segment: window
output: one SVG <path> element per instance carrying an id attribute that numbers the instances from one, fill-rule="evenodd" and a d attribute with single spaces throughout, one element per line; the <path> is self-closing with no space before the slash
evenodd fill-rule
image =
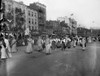
<path id="1" fill-rule="evenodd" d="M 35 12 L 35 18 L 36 16 L 37 12 L 36 14 Z"/>
<path id="2" fill-rule="evenodd" d="M 32 26 L 33 31 L 34 30 L 34 26 Z"/>
<path id="3" fill-rule="evenodd" d="M 29 19 L 29 25 L 31 22 L 29 17 Z"/>
<path id="4" fill-rule="evenodd" d="M 32 31 L 32 27 L 31 25 L 31 29 Z"/>
<path id="5" fill-rule="evenodd" d="M 31 29 L 31 26 L 29 24 L 29 29 Z"/>
<path id="6" fill-rule="evenodd" d="M 37 29 L 38 31 L 38 26 Z"/>
<path id="7" fill-rule="evenodd" d="M 32 13 L 32 18 L 33 16 L 33 11 Z"/>
<path id="8" fill-rule="evenodd" d="M 28 11 L 28 15 L 30 16 L 30 11 Z"/>
<path id="9" fill-rule="evenodd" d="M 34 24 L 34 20 L 32 18 L 32 24 Z"/>
<path id="10" fill-rule="evenodd" d="M 37 23 L 36 18 L 35 20 L 35 26 Z"/>

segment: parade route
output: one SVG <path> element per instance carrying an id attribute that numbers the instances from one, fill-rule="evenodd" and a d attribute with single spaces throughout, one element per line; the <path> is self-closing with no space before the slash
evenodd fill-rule
<path id="1" fill-rule="evenodd" d="M 43 53 L 38 52 L 34 52 L 31 54 L 25 54 L 24 52 L 20 53 L 16 53 L 15 56 L 14 56 L 10 59 L 8 59 L 7 66 L 7 75 L 10 76 L 67 76 L 65 75 L 70 76 L 84 76 L 82 75 L 87 76 L 99 76 L 99 74 L 100 68 L 99 70 L 100 64 L 99 65 L 100 61 L 100 59 L 99 61 L 100 55 L 100 47 L 99 49 L 100 43 L 96 42 L 98 43 L 89 44 L 86 49 L 85 51 L 82 51 L 81 47 L 78 47 L 74 48 L 64 51 L 59 50 L 55 52 L 50 55 L 46 55 Z"/>

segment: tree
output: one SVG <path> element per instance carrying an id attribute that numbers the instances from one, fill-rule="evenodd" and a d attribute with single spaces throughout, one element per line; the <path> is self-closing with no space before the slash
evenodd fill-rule
<path id="1" fill-rule="evenodd" d="M 25 13 L 26 12 L 23 12 L 20 8 L 16 8 L 15 11 L 16 17 L 15 21 L 16 19 L 16 27 L 18 30 L 16 31 L 24 31 L 23 26 L 25 22 L 25 15 L 24 17 Z"/>
<path id="2" fill-rule="evenodd" d="M 14 18 L 13 9 L 12 9 L 8 12 L 6 12 L 6 20 L 8 24 L 11 31 L 12 31 L 12 26 L 14 23 Z"/>
<path id="3" fill-rule="evenodd" d="M 66 35 L 63 31 L 61 26 L 58 26 L 54 31 L 53 33 L 55 34 L 60 38 L 65 37 L 63 36 L 67 36 Z"/>
<path id="4" fill-rule="evenodd" d="M 67 23 L 64 22 L 66 21 L 62 21 L 61 23 L 60 21 L 60 25 L 62 29 L 63 33 L 68 34 L 70 34 L 70 28 Z"/>

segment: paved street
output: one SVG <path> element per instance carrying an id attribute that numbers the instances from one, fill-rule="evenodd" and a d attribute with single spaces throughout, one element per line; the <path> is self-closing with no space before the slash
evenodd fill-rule
<path id="1" fill-rule="evenodd" d="M 90 44 L 89 43 L 85 51 L 82 51 L 81 47 L 76 47 L 74 50 L 74 48 L 64 51 L 56 50 L 58 51 L 54 52 L 50 55 L 46 55 L 43 53 L 34 52 L 31 54 L 26 54 L 23 52 L 19 52 L 15 54 L 13 54 L 13 58 L 9 59 L 7 63 L 7 75 L 10 76 L 99 76 L 100 74 L 99 75 L 100 67 L 100 59 L 99 61 L 100 57 L 100 43 L 98 42 Z"/>

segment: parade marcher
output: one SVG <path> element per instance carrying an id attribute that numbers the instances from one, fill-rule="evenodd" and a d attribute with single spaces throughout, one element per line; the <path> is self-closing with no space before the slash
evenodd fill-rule
<path id="1" fill-rule="evenodd" d="M 9 52 L 7 50 L 7 44 L 5 42 L 4 37 L 1 33 L 0 38 L 0 46 L 1 58 L 0 56 L 1 60 L 1 64 L 6 64 L 6 62 L 7 58 L 11 57 L 9 56 Z"/>
<path id="2" fill-rule="evenodd" d="M 6 76 L 7 71 L 7 67 L 6 69 L 7 66 L 6 67 L 7 64 L 7 59 L 9 58 L 8 53 L 6 50 L 6 44 L 4 40 L 3 35 L 0 35 L 0 68 L 3 70 L 0 70 L 0 76 Z"/>
<path id="3" fill-rule="evenodd" d="M 4 40 L 6 44 L 6 51 L 9 53 L 7 53 L 9 57 L 12 57 L 11 50 L 9 42 L 8 35 L 5 35 Z"/>
<path id="4" fill-rule="evenodd" d="M 75 49 L 77 41 L 76 38 L 74 38 L 73 42 L 73 46 Z"/>
<path id="5" fill-rule="evenodd" d="M 45 47 L 45 39 L 43 38 L 42 48 L 44 51 Z"/>
<path id="6" fill-rule="evenodd" d="M 82 48 L 82 37 L 79 37 L 79 44 Z"/>
<path id="7" fill-rule="evenodd" d="M 63 52 L 66 48 L 65 41 L 65 39 L 62 39 L 61 42 L 61 48 Z"/>
<path id="8" fill-rule="evenodd" d="M 71 48 L 71 40 L 72 39 L 68 38 L 67 48 Z"/>
<path id="9" fill-rule="evenodd" d="M 80 39 L 81 38 L 77 37 L 77 44 L 79 47 L 80 43 Z"/>
<path id="10" fill-rule="evenodd" d="M 54 38 L 52 41 L 52 50 L 55 50 L 56 48 L 56 42 Z"/>
<path id="11" fill-rule="evenodd" d="M 30 36 L 28 36 L 27 40 L 28 44 L 26 48 L 26 51 L 25 52 L 29 54 L 32 53 L 33 49 L 32 46 L 33 42 Z"/>
<path id="12" fill-rule="evenodd" d="M 65 39 L 65 46 L 67 47 L 68 40 L 68 36 L 66 36 Z"/>
<path id="13" fill-rule="evenodd" d="M 45 50 L 47 55 L 51 54 L 51 45 L 50 40 L 47 34 L 45 44 L 46 47 Z"/>
<path id="14" fill-rule="evenodd" d="M 84 36 L 82 39 L 82 49 L 84 52 L 86 45 L 86 40 Z"/>
<path id="15" fill-rule="evenodd" d="M 59 40 L 57 43 L 57 48 L 61 48 L 61 45 Z"/>
<path id="16" fill-rule="evenodd" d="M 38 48 L 37 49 L 39 52 L 43 50 L 42 46 L 43 42 L 42 38 L 40 36 L 37 42 Z"/>

